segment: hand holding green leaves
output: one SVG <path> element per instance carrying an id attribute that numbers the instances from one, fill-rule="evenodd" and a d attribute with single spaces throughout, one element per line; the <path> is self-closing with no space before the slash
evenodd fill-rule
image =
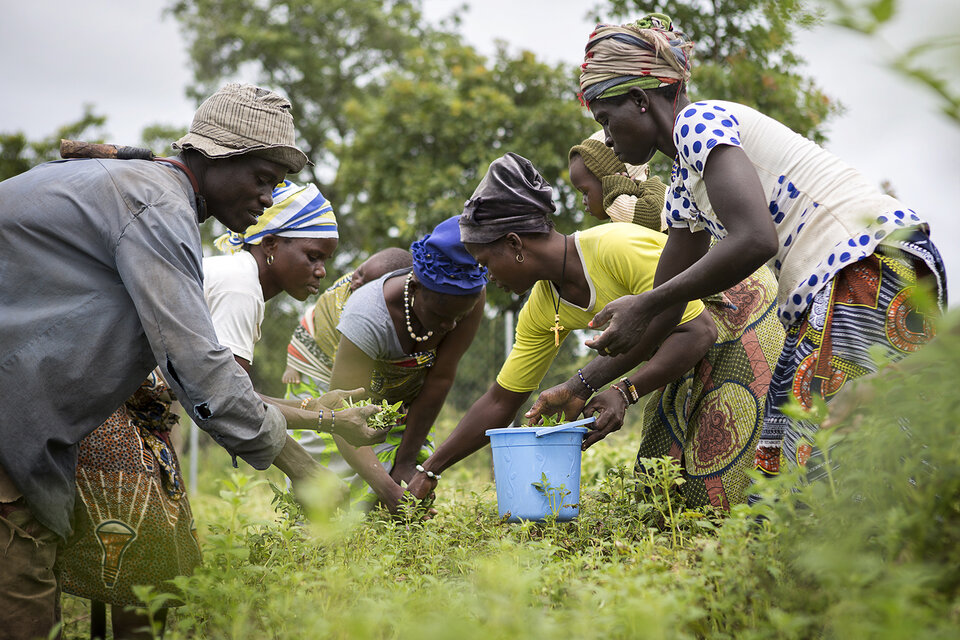
<path id="1" fill-rule="evenodd" d="M 358 401 L 354 403 L 345 400 L 340 410 L 325 409 L 321 421 L 321 428 L 343 439 L 353 446 L 364 446 L 378 443 L 384 440 L 390 430 L 381 427 L 382 418 L 377 418 L 383 410 L 383 406 L 372 404 L 368 401 Z"/>
<path id="2" fill-rule="evenodd" d="M 341 409 L 338 409 L 338 417 L 339 411 L 352 408 L 369 407 L 375 407 L 380 410 L 369 417 L 367 423 L 369 427 L 379 430 L 388 430 L 394 427 L 403 415 L 401 411 L 402 403 L 401 401 L 391 404 L 384 400 L 379 404 L 374 404 L 371 400 L 365 399 L 353 400 L 350 396 L 342 399 Z"/>
<path id="3" fill-rule="evenodd" d="M 556 414 L 567 417 L 573 421 L 581 412 L 586 399 L 578 397 L 574 391 L 574 386 L 569 380 L 542 392 L 529 410 L 525 413 L 529 426 L 538 423 L 544 414 Z"/>

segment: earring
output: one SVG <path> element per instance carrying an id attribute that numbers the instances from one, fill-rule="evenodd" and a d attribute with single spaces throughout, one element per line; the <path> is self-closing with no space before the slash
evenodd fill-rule
<path id="1" fill-rule="evenodd" d="M 522 254 L 518 253 L 516 256 L 516 262 L 520 263 L 524 262 L 524 257 Z"/>
<path id="2" fill-rule="evenodd" d="M 646 112 L 646 108 L 645 107 L 641 107 L 640 112 L 642 113 Z"/>
<path id="3" fill-rule="evenodd" d="M 274 260 L 274 256 L 272 255 L 268 255 L 266 259 L 266 263 L 268 266 L 273 264 Z"/>

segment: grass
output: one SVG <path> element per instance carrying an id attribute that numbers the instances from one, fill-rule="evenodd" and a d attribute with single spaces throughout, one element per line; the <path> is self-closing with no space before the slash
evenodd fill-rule
<path id="1" fill-rule="evenodd" d="M 227 455 L 208 449 L 194 504 L 204 550 L 204 567 L 176 583 L 188 604 L 171 612 L 166 638 L 371 638 L 386 639 L 574 637 L 583 638 L 954 638 L 960 623 L 960 398 L 954 389 L 960 377 L 960 340 L 951 338 L 916 356 L 919 372 L 879 380 L 873 399 L 858 412 L 859 427 L 821 434 L 821 444 L 836 444 L 830 453 L 838 466 L 830 482 L 804 483 L 790 474 L 758 485 L 766 498 L 759 507 L 737 507 L 730 516 L 686 508 L 677 492 L 678 468 L 666 460 L 645 461 L 653 476 L 639 480 L 632 474 L 633 436 L 628 429 L 584 454 L 580 517 L 573 522 L 504 523 L 498 517 L 487 452 L 443 474 L 434 520 L 395 519 L 378 512 L 363 518 L 340 513 L 316 513 L 306 525 L 294 505 L 269 484 L 284 485 L 279 474 L 230 469 Z M 87 637 L 84 604 L 65 596 L 66 638 Z M 144 593 L 146 603 L 160 604 L 156 594 Z"/>

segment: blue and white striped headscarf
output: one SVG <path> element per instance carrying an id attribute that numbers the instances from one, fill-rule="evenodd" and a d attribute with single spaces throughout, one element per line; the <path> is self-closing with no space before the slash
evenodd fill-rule
<path id="1" fill-rule="evenodd" d="M 273 189 L 272 195 L 274 204 L 259 217 L 257 223 L 247 228 L 243 234 L 232 233 L 221 236 L 215 240 L 216 247 L 222 251 L 231 253 L 240 250 L 244 244 L 259 244 L 264 236 L 275 235 L 286 237 L 313 238 L 338 238 L 338 227 L 332 206 L 313 183 L 302 186 L 286 180 Z"/>

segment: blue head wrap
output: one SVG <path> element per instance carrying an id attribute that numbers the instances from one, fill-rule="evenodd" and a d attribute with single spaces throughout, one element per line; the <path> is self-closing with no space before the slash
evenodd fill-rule
<path id="1" fill-rule="evenodd" d="M 438 224 L 433 232 L 412 243 L 410 249 L 413 259 L 413 271 L 420 283 L 429 290 L 448 295 L 469 295 L 479 293 L 486 284 L 486 268 L 481 267 L 465 248 L 460 239 L 459 216 L 454 216 Z"/>

